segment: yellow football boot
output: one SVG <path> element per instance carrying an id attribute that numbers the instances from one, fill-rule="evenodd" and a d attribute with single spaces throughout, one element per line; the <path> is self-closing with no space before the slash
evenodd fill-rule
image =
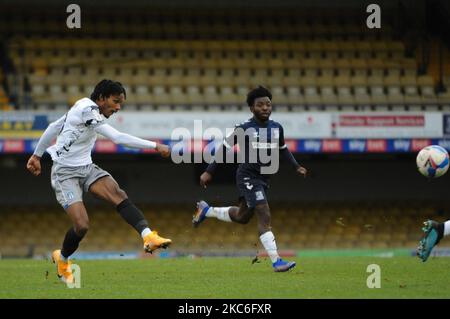
<path id="1" fill-rule="evenodd" d="M 160 237 L 156 231 L 153 231 L 147 235 L 143 238 L 144 244 L 144 250 L 149 253 L 151 253 L 157 249 L 162 248 L 166 249 L 173 242 L 171 241 L 173 240 Z"/>
<path id="2" fill-rule="evenodd" d="M 57 264 L 57 275 L 63 282 L 68 283 L 74 283 L 74 278 L 72 272 L 71 266 L 71 262 L 69 261 L 66 262 L 62 260 L 61 255 L 61 250 L 54 250 L 52 254 L 52 262 Z"/>

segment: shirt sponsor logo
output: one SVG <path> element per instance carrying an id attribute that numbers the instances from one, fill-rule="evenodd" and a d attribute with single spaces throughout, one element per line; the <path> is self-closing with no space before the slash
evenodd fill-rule
<path id="1" fill-rule="evenodd" d="M 278 143 L 272 143 L 256 142 L 252 142 L 252 147 L 256 149 L 273 149 L 278 148 Z"/>

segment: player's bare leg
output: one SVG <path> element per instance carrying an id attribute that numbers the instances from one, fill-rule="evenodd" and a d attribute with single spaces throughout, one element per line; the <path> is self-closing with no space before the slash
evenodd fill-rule
<path id="1" fill-rule="evenodd" d="M 134 228 L 141 236 L 144 242 L 144 250 L 150 253 L 159 248 L 167 248 L 172 243 L 171 239 L 160 237 L 156 231 L 151 231 L 148 225 L 148 223 L 143 214 L 128 198 L 126 192 L 121 189 L 116 181 L 110 176 L 106 176 L 99 179 L 90 186 L 89 191 L 96 196 L 109 202 L 116 206 L 117 210 L 124 220 Z"/>
<path id="2" fill-rule="evenodd" d="M 266 203 L 264 204 L 260 204 L 256 205 L 255 210 L 258 220 L 258 231 L 260 236 L 269 231 L 271 231 L 271 218 L 270 209 L 269 205 Z"/>
<path id="3" fill-rule="evenodd" d="M 254 210 L 247 207 L 244 199 L 240 199 L 239 207 L 235 206 L 225 207 L 210 207 L 205 201 L 201 201 L 197 203 L 197 209 L 193 217 L 192 223 L 194 227 L 196 227 L 205 220 L 206 217 L 211 218 L 216 218 L 223 221 L 228 222 L 234 222 L 242 224 L 247 224 L 250 220 L 254 214 Z"/>
<path id="4" fill-rule="evenodd" d="M 52 254 L 52 261 L 57 264 L 57 273 L 59 278 L 66 283 L 74 283 L 74 278 L 72 274 L 71 265 L 69 258 L 77 249 L 80 242 L 86 234 L 89 228 L 89 218 L 85 207 L 82 202 L 75 202 L 69 206 L 66 210 L 67 213 L 72 222 L 73 226 L 66 233 L 61 250 L 55 250 Z"/>
<path id="5" fill-rule="evenodd" d="M 239 208 L 237 207 L 232 207 L 235 209 L 229 209 L 228 213 L 232 221 L 237 223 L 244 224 L 248 224 L 251 219 L 254 215 L 255 211 L 254 208 L 249 208 L 245 202 L 245 199 L 241 198 Z"/>
<path id="6" fill-rule="evenodd" d="M 284 272 L 296 266 L 296 262 L 288 262 L 281 259 L 278 253 L 277 247 L 274 235 L 271 230 L 271 217 L 269 205 L 267 203 L 255 205 L 255 212 L 258 218 L 258 229 L 260 237 L 260 241 L 267 252 L 270 259 L 275 272 Z"/>

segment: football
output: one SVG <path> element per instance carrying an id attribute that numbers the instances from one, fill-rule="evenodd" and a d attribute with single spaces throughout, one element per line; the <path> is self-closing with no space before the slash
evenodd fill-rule
<path id="1" fill-rule="evenodd" d="M 432 146 L 427 146 L 420 150 L 416 158 L 416 161 L 419 172 L 426 177 L 432 178 L 436 178 L 442 176 L 447 172 L 449 165 L 449 155 L 447 151 L 443 147 L 436 145 L 430 145 Z"/>

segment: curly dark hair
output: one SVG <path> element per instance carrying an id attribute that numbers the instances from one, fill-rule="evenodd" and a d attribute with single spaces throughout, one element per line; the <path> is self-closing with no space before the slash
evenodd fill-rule
<path id="1" fill-rule="evenodd" d="M 107 98 L 111 96 L 112 95 L 119 95 L 123 93 L 126 99 L 126 92 L 124 88 L 120 82 L 118 82 L 106 79 L 104 79 L 98 83 L 95 87 L 90 97 L 93 102 L 101 98 L 99 97 Z"/>
<path id="2" fill-rule="evenodd" d="M 272 100 L 272 95 L 270 91 L 266 88 L 260 85 L 258 87 L 252 90 L 248 93 L 246 101 L 249 107 L 253 106 L 256 98 L 265 97 L 269 97 L 270 100 Z"/>

